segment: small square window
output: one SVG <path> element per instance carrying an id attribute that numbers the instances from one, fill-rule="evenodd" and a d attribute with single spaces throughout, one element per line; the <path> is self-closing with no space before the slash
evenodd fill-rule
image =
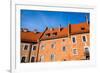
<path id="1" fill-rule="evenodd" d="M 50 36 L 50 33 L 48 33 L 44 35 L 46 35 L 46 37 L 48 37 Z"/>
<path id="2" fill-rule="evenodd" d="M 76 55 L 78 54 L 78 50 L 77 49 L 73 49 L 73 54 Z"/>

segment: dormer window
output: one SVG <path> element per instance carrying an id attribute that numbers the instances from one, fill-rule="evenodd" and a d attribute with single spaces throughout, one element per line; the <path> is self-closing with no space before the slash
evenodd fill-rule
<path id="1" fill-rule="evenodd" d="M 57 35 L 57 32 L 56 32 L 51 35 L 55 36 Z"/>
<path id="2" fill-rule="evenodd" d="M 85 30 L 85 28 L 83 27 L 81 27 L 81 30 Z"/>
<path id="3" fill-rule="evenodd" d="M 46 37 L 49 37 L 50 35 L 50 33 L 48 33 L 47 32 Z"/>

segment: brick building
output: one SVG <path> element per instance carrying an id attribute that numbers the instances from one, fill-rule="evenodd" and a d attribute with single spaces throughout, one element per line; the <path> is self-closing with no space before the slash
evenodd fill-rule
<path id="1" fill-rule="evenodd" d="M 20 51 L 21 55 L 21 62 L 26 62 L 24 63 L 31 62 L 42 62 L 57 61 L 61 61 L 78 60 L 89 60 L 90 58 L 90 52 L 89 54 L 90 46 L 90 30 L 89 25 L 91 25 L 87 22 L 83 22 L 85 23 L 74 24 L 70 24 L 66 27 L 61 27 L 61 26 L 58 28 L 46 28 L 44 32 L 32 32 L 24 30 L 25 31 L 21 31 L 21 53 Z"/>

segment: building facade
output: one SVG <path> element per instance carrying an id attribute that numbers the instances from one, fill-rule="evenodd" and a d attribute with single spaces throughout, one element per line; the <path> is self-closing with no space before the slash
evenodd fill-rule
<path id="1" fill-rule="evenodd" d="M 30 35 L 27 33 L 35 33 L 33 32 L 24 32 L 27 35 L 23 35 L 23 31 L 22 33 L 21 31 L 21 61 L 22 63 L 23 57 L 27 57 L 25 59 L 25 63 L 30 62 L 45 62 L 58 61 L 62 61 L 79 60 L 89 60 L 90 58 L 90 31 L 89 26 L 90 24 L 86 22 L 78 24 L 70 24 L 66 27 L 61 27 L 61 26 L 58 28 L 46 28 L 44 32 L 38 33 L 33 34 L 35 35 Z M 27 51 L 25 50 L 26 46 L 27 44 L 30 48 L 27 47 Z M 30 39 L 31 37 L 31 41 L 30 43 Z M 24 45 L 24 49 L 23 51 L 23 47 Z M 27 39 L 26 41 L 24 40 Z M 35 46 L 35 50 L 34 48 Z M 28 43 L 25 43 L 26 42 Z"/>

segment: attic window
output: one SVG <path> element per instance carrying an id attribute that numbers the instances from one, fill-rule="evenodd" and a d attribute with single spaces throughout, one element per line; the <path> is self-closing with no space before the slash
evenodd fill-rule
<path id="1" fill-rule="evenodd" d="M 47 32 L 46 37 L 49 37 L 50 35 L 50 33 L 48 33 Z"/>
<path id="2" fill-rule="evenodd" d="M 55 30 L 53 29 L 55 28 L 50 28 L 51 31 Z"/>
<path id="3" fill-rule="evenodd" d="M 57 35 L 57 32 L 56 32 L 51 35 L 55 36 Z"/>
<path id="4" fill-rule="evenodd" d="M 85 28 L 83 27 L 81 27 L 81 30 L 85 30 Z"/>

